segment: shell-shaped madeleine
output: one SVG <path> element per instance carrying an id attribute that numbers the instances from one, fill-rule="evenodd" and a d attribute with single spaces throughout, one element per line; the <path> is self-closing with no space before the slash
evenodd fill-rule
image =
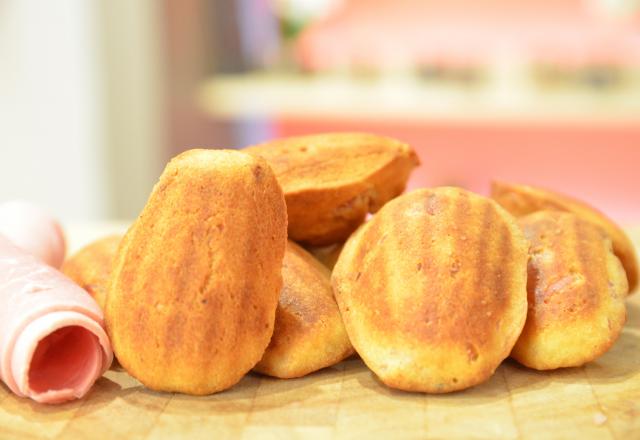
<path id="1" fill-rule="evenodd" d="M 347 241 L 332 274 L 333 287 L 351 342 L 364 361 L 386 385 L 404 390 L 440 393 L 463 389 L 485 381 L 509 354 L 523 327 L 527 313 L 526 292 L 527 243 L 514 218 L 492 200 L 457 188 L 421 189 L 401 196 L 388 203 Z"/>
<path id="2" fill-rule="evenodd" d="M 142 212 L 125 236 L 116 257 L 106 307 L 106 324 L 117 358 L 130 374 L 152 389 L 197 394 L 207 394 L 226 389 L 239 381 L 261 358 L 272 335 L 276 308 L 282 285 L 281 269 L 286 243 L 286 210 L 283 193 L 266 161 L 237 151 L 219 150 L 191 150 L 176 157 L 168 164 Z"/>
<path id="3" fill-rule="evenodd" d="M 417 156 L 409 145 L 390 138 L 364 133 L 330 133 L 279 139 L 247 148 L 243 151 L 265 158 L 273 169 L 285 193 L 289 223 L 289 238 L 296 241 L 319 246 L 342 242 L 363 222 L 367 213 L 376 211 L 389 200 L 402 193 L 411 172 L 419 163 Z"/>
<path id="4" fill-rule="evenodd" d="M 601 227 L 612 239 L 614 252 L 621 262 L 626 272 L 630 292 L 634 291 L 638 284 L 638 263 L 633 243 L 621 228 L 603 213 L 583 202 L 561 194 L 537 187 L 499 182 L 493 182 L 492 187 L 492 197 L 507 210 L 517 217 L 543 210 L 554 210 L 571 212 Z"/>
<path id="5" fill-rule="evenodd" d="M 276 319 L 274 331 L 270 344 L 263 357 L 253 370 L 272 376 L 283 378 L 291 378 L 300 377 L 326 367 L 334 365 L 352 354 L 353 350 L 347 334 L 331 287 L 329 270 L 302 248 L 291 241 L 288 244 L 283 263 L 283 287 L 276 313 Z"/>
<path id="6" fill-rule="evenodd" d="M 623 267 L 613 252 L 611 239 L 602 228 L 571 213 L 555 211 L 541 211 L 518 219 L 530 245 L 530 256 L 528 266 L 528 296 L 529 308 L 527 320 L 522 333 L 512 352 L 512 357 L 524 365 L 541 370 L 579 366 L 596 358 L 608 350 L 619 336 L 625 321 L 625 297 L 627 293 L 627 281 Z"/>
<path id="7" fill-rule="evenodd" d="M 97 302 L 100 308 L 104 310 L 113 261 L 116 255 L 122 237 L 119 235 L 113 235 L 94 241 L 83 248 L 67 259 L 62 266 L 61 271 L 88 292 Z"/>

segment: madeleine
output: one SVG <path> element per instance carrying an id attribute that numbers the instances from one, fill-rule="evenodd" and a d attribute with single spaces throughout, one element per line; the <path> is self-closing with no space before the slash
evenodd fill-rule
<path id="1" fill-rule="evenodd" d="M 347 241 L 332 274 L 333 287 L 351 343 L 364 361 L 384 384 L 402 390 L 441 393 L 464 389 L 487 380 L 511 351 L 524 325 L 527 311 L 526 285 L 527 243 L 514 218 L 492 200 L 457 188 L 421 189 L 404 195 L 388 203 Z"/>
<path id="2" fill-rule="evenodd" d="M 512 357 L 526 366 L 540 370 L 580 366 L 599 357 L 611 347 L 620 334 L 626 318 L 625 302 L 628 286 L 624 270 L 619 260 L 613 253 L 611 239 L 602 228 L 571 213 L 547 211 L 541 211 L 518 219 L 519 223 L 531 245 L 528 267 L 528 296 L 529 310 L 525 327 L 512 352 Z"/>
<path id="3" fill-rule="evenodd" d="M 329 270 L 306 251 L 295 243 L 289 241 L 283 263 L 283 287 L 277 310 L 274 332 L 270 343 L 263 357 L 253 370 L 272 376 L 283 378 L 293 378 L 303 376 L 323 368 L 332 366 L 354 353 L 347 334 L 331 287 Z"/>
<path id="4" fill-rule="evenodd" d="M 89 293 L 97 302 L 100 308 L 104 310 L 113 262 L 122 238 L 120 235 L 113 235 L 95 241 L 89 244 L 77 252 L 65 261 L 61 269 L 63 273 L 74 281 Z"/>
<path id="5" fill-rule="evenodd" d="M 638 264 L 634 246 L 623 230 L 603 213 L 583 202 L 564 195 L 536 187 L 498 182 L 493 182 L 492 187 L 492 197 L 507 210 L 517 217 L 543 210 L 554 210 L 571 212 L 590 222 L 600 226 L 612 239 L 614 252 L 621 262 L 626 272 L 630 293 L 636 289 L 638 281 Z"/>
<path id="6" fill-rule="evenodd" d="M 367 213 L 377 211 L 388 201 L 402 193 L 411 172 L 419 163 L 417 156 L 409 145 L 390 138 L 364 133 L 330 133 L 275 140 L 247 148 L 245 152 L 263 157 L 272 167 L 284 191 L 287 206 L 289 226 L 289 239 L 309 245 L 321 246 L 345 241 L 348 237 L 364 220 Z"/>
<path id="7" fill-rule="evenodd" d="M 142 212 L 125 236 L 115 259 L 105 312 L 107 328 L 118 360 L 130 374 L 151 389 L 201 395 L 226 389 L 238 382 L 261 359 L 273 333 L 276 309 L 282 285 L 281 269 L 286 243 L 286 210 L 283 194 L 271 169 L 264 160 L 237 151 L 219 150 L 191 150 L 179 155 L 168 164 Z"/>

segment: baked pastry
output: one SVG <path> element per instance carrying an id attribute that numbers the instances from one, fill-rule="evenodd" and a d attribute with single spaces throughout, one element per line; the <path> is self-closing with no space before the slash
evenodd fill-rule
<path id="1" fill-rule="evenodd" d="M 493 182 L 492 187 L 492 197 L 506 209 L 514 215 L 518 217 L 542 210 L 555 210 L 571 212 L 603 228 L 612 239 L 614 252 L 621 262 L 626 272 L 630 292 L 634 292 L 638 282 L 638 262 L 633 244 L 623 230 L 603 213 L 583 202 L 570 197 L 547 190 L 531 186 L 512 184 L 501 182 Z"/>
<path id="2" fill-rule="evenodd" d="M 298 245 L 289 241 L 283 263 L 283 287 L 277 310 L 274 332 L 270 343 L 262 359 L 253 370 L 265 374 L 281 378 L 293 378 L 303 376 L 323 368 L 332 366 L 354 353 L 347 334 L 331 287 L 329 270 Z"/>
<path id="3" fill-rule="evenodd" d="M 527 313 L 526 286 L 527 243 L 514 218 L 494 201 L 461 189 L 444 188 L 418 190 L 399 197 L 385 205 L 373 218 L 358 229 L 346 243 L 332 274 L 332 285 L 352 344 L 367 365 L 386 385 L 403 390 L 442 393 L 460 390 L 486 381 L 509 354 L 523 327 Z"/>
<path id="4" fill-rule="evenodd" d="M 609 349 L 619 336 L 625 321 L 625 299 L 628 287 L 624 270 L 620 262 L 613 252 L 611 240 L 602 228 L 572 213 L 553 211 L 541 211 L 518 219 L 519 223 L 531 245 L 528 267 L 528 296 L 529 310 L 525 327 L 512 352 L 512 357 L 524 365 L 540 370 L 580 366 L 597 358 Z"/>
<path id="5" fill-rule="evenodd" d="M 272 141 L 246 148 L 245 152 L 265 158 L 273 169 L 284 191 L 288 210 L 289 238 L 295 241 L 319 246 L 342 242 L 363 222 L 367 213 L 376 211 L 388 201 L 402 193 L 411 172 L 419 163 L 417 156 L 410 146 L 394 139 L 363 133 L 331 133 L 325 134 L 287 138 Z"/>
<path id="6" fill-rule="evenodd" d="M 74 281 L 89 293 L 96 301 L 102 310 L 104 309 L 113 261 L 117 252 L 122 237 L 119 235 L 113 235 L 94 241 L 80 250 L 65 261 L 61 269 L 63 273 Z"/>
<path id="7" fill-rule="evenodd" d="M 172 159 L 162 174 L 141 214 L 124 237 L 115 260 L 105 311 L 107 329 L 117 358 L 129 373 L 151 389 L 200 395 L 221 391 L 237 383 L 261 358 L 272 336 L 276 309 L 282 285 L 281 269 L 286 243 L 286 208 L 283 194 L 271 169 L 265 161 L 238 151 L 222 150 L 190 150 Z"/>

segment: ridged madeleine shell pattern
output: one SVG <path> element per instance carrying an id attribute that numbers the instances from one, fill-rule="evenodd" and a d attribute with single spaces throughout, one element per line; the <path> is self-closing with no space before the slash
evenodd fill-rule
<path id="1" fill-rule="evenodd" d="M 612 239 L 614 252 L 621 262 L 626 272 L 630 293 L 634 291 L 638 284 L 638 263 L 634 245 L 624 231 L 614 222 L 603 213 L 582 201 L 548 190 L 531 186 L 506 183 L 502 182 L 494 182 L 492 186 L 492 197 L 502 206 L 517 217 L 530 214 L 537 211 L 546 210 L 554 210 L 571 212 L 603 228 Z"/>
<path id="2" fill-rule="evenodd" d="M 115 262 L 106 307 L 106 324 L 117 357 L 124 368 L 151 389 L 201 395 L 223 390 L 235 384 L 260 360 L 272 336 L 277 303 L 282 286 L 281 266 L 286 244 L 286 210 L 283 194 L 268 164 L 261 159 L 237 151 L 219 150 L 191 150 L 176 157 L 166 167 L 141 214 L 125 236 Z"/>
<path id="3" fill-rule="evenodd" d="M 571 213 L 555 211 L 541 211 L 518 219 L 519 223 L 531 245 L 528 267 L 528 296 L 529 310 L 525 327 L 511 354 L 517 361 L 529 367 L 541 370 L 580 366 L 597 358 L 609 349 L 617 339 L 625 322 L 625 299 L 628 287 L 624 270 L 619 260 L 613 253 L 611 239 L 602 228 Z"/>
<path id="4" fill-rule="evenodd" d="M 455 187 L 418 190 L 401 196 L 388 203 L 347 241 L 332 274 L 333 287 L 352 344 L 368 366 L 388 386 L 405 390 L 441 393 L 463 389 L 485 381 L 509 354 L 527 318 L 526 283 L 527 243 L 514 218 L 494 201 Z"/>
<path id="5" fill-rule="evenodd" d="M 246 148 L 246 152 L 265 158 L 273 169 L 285 193 L 289 223 L 289 238 L 295 241 L 318 246 L 342 242 L 363 222 L 367 213 L 376 211 L 388 201 L 402 193 L 411 172 L 419 163 L 417 156 L 409 145 L 390 138 L 363 133 L 330 133 L 324 134 L 286 138 L 272 141 Z"/>
<path id="6" fill-rule="evenodd" d="M 289 240 L 283 263 L 283 287 L 276 313 L 276 319 L 273 337 L 262 359 L 253 370 L 280 378 L 291 378 L 300 377 L 326 367 L 332 366 L 354 353 L 345 328 L 331 287 L 329 270 L 302 248 Z"/>

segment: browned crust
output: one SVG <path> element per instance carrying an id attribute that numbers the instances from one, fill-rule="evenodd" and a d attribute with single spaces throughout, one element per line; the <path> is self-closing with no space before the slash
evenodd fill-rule
<path id="1" fill-rule="evenodd" d="M 630 239 L 620 227 L 603 213 L 582 201 L 548 190 L 531 186 L 499 182 L 492 182 L 492 197 L 506 209 L 514 215 L 518 217 L 542 210 L 555 210 L 571 212 L 603 228 L 612 239 L 614 252 L 621 262 L 626 272 L 629 286 L 629 292 L 633 292 L 638 284 L 638 264 L 635 249 Z"/>
<path id="2" fill-rule="evenodd" d="M 337 363 L 349 356 L 354 352 L 345 329 L 330 283 L 330 272 L 306 251 L 289 240 L 283 263 L 283 287 L 276 313 L 275 329 L 270 344 L 263 357 L 253 370 L 269 375 L 281 378 L 291 378 L 300 377 Z"/>
<path id="3" fill-rule="evenodd" d="M 294 137 L 276 140 L 250 147 L 243 151 L 265 158 L 273 168 L 284 191 L 288 210 L 289 226 L 289 237 L 296 241 L 320 246 L 344 241 L 364 220 L 367 213 L 376 211 L 388 201 L 402 193 L 411 172 L 419 163 L 417 156 L 410 146 L 394 139 L 363 133 L 328 133 L 317 135 Z"/>
<path id="4" fill-rule="evenodd" d="M 117 252 L 122 236 L 120 235 L 113 235 L 95 241 L 87 245 L 65 261 L 61 269 L 63 273 L 74 281 L 89 293 L 96 301 L 102 310 L 104 309 L 113 260 Z"/>
<path id="5" fill-rule="evenodd" d="M 286 210 L 283 194 L 272 171 L 265 161 L 240 152 L 224 150 L 191 150 L 176 157 L 168 164 L 140 216 L 126 234 L 115 261 L 105 314 L 107 328 L 115 354 L 125 369 L 149 388 L 193 394 L 208 394 L 225 389 L 235 384 L 260 360 L 272 335 L 277 303 L 282 284 L 281 269 L 286 243 Z"/>
<path id="6" fill-rule="evenodd" d="M 526 276 L 527 244 L 513 217 L 491 200 L 457 188 L 438 188 L 420 190 L 401 196 L 385 205 L 374 218 L 365 224 L 347 241 L 332 274 L 333 287 L 350 338 L 356 350 L 371 369 L 389 386 L 406 390 L 439 393 L 463 389 L 486 380 L 509 353 L 522 329 L 526 316 Z"/>
<path id="7" fill-rule="evenodd" d="M 580 366 L 599 357 L 611 347 L 621 332 L 626 316 L 624 301 L 628 288 L 625 274 L 622 266 L 612 250 L 611 239 L 602 228 L 572 213 L 556 211 L 541 211 L 519 218 L 519 223 L 530 243 L 530 254 L 528 266 L 528 317 L 522 333 L 511 355 L 522 364 L 539 370 Z"/>

